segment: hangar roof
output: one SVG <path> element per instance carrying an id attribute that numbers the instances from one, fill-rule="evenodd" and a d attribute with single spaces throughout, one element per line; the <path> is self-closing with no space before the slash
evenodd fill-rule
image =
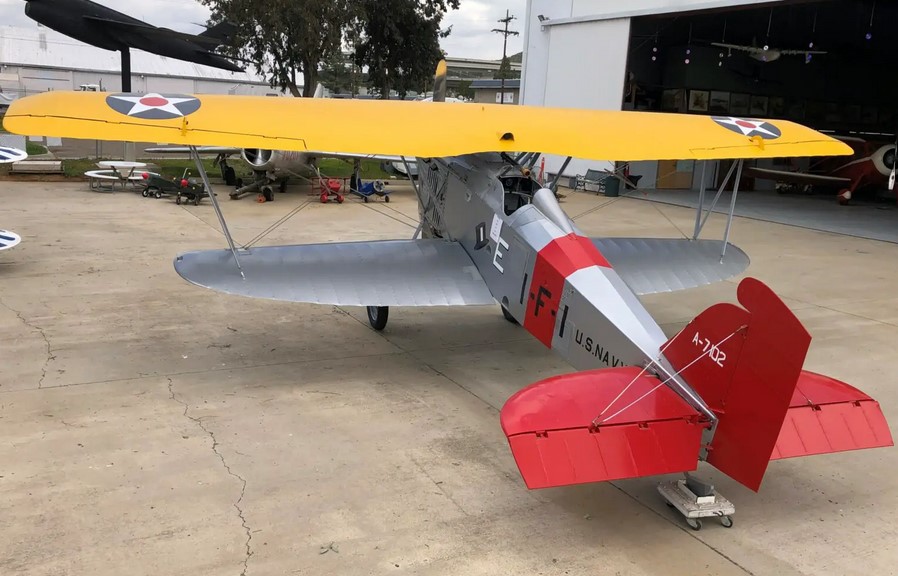
<path id="1" fill-rule="evenodd" d="M 40 26 L 24 27 L 0 26 L 0 64 L 111 73 L 120 74 L 121 60 L 118 52 L 101 49 L 77 41 L 50 29 Z M 232 72 L 131 49 L 132 74 L 193 78 L 251 83 L 267 83 L 264 78 L 250 72 Z"/>

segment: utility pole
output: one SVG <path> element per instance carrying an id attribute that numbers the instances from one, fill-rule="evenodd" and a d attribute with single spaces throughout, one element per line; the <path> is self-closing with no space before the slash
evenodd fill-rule
<path id="1" fill-rule="evenodd" d="M 506 61 L 507 39 L 510 35 L 516 36 L 519 34 L 517 31 L 509 30 L 509 23 L 516 18 L 510 15 L 509 10 L 506 10 L 506 17 L 497 21 L 504 24 L 504 29 L 493 29 L 492 31 L 503 35 L 503 53 L 502 64 L 500 64 L 500 70 Z M 504 104 L 505 86 L 505 74 L 503 73 L 501 78 L 500 99 L 500 104 Z"/>

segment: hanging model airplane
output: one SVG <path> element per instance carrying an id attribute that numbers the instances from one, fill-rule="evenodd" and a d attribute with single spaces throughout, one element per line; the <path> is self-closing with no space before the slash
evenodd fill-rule
<path id="1" fill-rule="evenodd" d="M 857 190 L 870 187 L 893 190 L 896 178 L 896 144 L 877 144 L 859 137 L 833 136 L 852 147 L 852 155 L 848 157 L 842 156 L 825 157 L 812 159 L 807 171 L 782 170 L 752 167 L 746 169 L 746 175 L 756 178 L 771 180 L 789 185 L 790 188 L 808 189 L 813 188 L 838 189 L 838 200 L 840 204 L 847 204 Z"/>
<path id="2" fill-rule="evenodd" d="M 772 62 L 778 60 L 781 56 L 800 55 L 805 55 L 805 62 L 810 62 L 812 55 L 822 55 L 828 53 L 825 51 L 814 50 L 810 48 L 806 49 L 781 49 L 772 47 L 767 44 L 762 46 L 733 44 L 713 42 L 710 44 L 717 47 L 726 48 L 731 54 L 732 50 L 745 52 L 752 58 L 761 62 Z"/>
<path id="3" fill-rule="evenodd" d="M 491 105 L 462 106 L 442 103 L 168 95 L 153 104 L 170 113 L 149 117 L 123 111 L 114 103 L 124 95 L 51 92 L 17 100 L 3 122 L 9 132 L 113 140 L 136 139 L 191 146 L 210 145 L 303 151 L 343 150 L 351 154 L 385 154 L 417 158 L 420 226 L 413 239 L 237 248 L 214 195 L 210 196 L 230 248 L 179 254 L 174 268 L 186 281 L 225 293 L 265 299 L 367 307 L 369 321 L 377 331 L 386 327 L 390 306 L 501 305 L 502 312 L 581 371 L 533 383 L 510 398 L 501 410 L 501 423 L 526 486 L 540 488 L 695 470 L 701 459 L 756 491 L 772 459 L 893 445 L 888 425 L 877 402 L 850 384 L 802 370 L 811 337 L 788 307 L 762 282 L 748 277 L 738 285 L 739 305 L 714 304 L 669 340 L 641 303 L 639 295 L 689 288 L 733 277 L 748 267 L 748 256 L 728 242 L 731 208 L 723 241 L 699 240 L 702 209 L 698 208 L 695 239 L 587 238 L 563 211 L 552 192 L 526 176 L 526 159 L 534 152 L 598 159 L 748 159 L 850 154 L 846 144 L 792 122 L 688 115 Z M 742 160 L 729 171 L 739 183 Z M 206 183 L 205 174 L 195 147 L 192 154 Z"/>
<path id="4" fill-rule="evenodd" d="M 209 28 L 198 36 L 155 26 L 89 0 L 26 0 L 25 14 L 41 24 L 78 40 L 107 50 L 126 51 L 131 47 L 160 55 L 239 73 L 244 70 L 213 50 L 228 42 L 234 30 L 233 24 L 223 23 Z"/>
<path id="5" fill-rule="evenodd" d="M 0 164 L 13 163 L 26 159 L 28 155 L 26 152 L 13 147 L 0 146 Z M 6 230 L 0 229 L 0 251 L 8 249 L 18 245 L 21 241 L 21 237 L 14 232 Z"/>

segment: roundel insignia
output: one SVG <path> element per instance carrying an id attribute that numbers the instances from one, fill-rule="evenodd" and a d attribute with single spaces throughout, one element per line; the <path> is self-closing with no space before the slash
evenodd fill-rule
<path id="1" fill-rule="evenodd" d="M 712 119 L 719 125 L 729 130 L 749 137 L 758 136 L 766 140 L 774 139 L 778 138 L 782 135 L 781 130 L 771 123 L 762 120 L 731 117 L 712 116 Z"/>
<path id="2" fill-rule="evenodd" d="M 192 96 L 180 94 L 170 94 L 150 93 L 146 94 L 124 93 L 108 95 L 106 101 L 110 108 L 121 114 L 141 119 L 156 120 L 164 120 L 183 117 L 196 112 L 201 106 L 200 100 Z"/>
<path id="3" fill-rule="evenodd" d="M 0 164 L 11 163 L 26 159 L 28 155 L 25 151 L 16 148 L 0 146 Z"/>

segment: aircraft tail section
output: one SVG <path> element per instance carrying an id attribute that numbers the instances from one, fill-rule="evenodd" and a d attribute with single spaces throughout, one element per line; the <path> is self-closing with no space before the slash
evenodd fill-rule
<path id="1" fill-rule="evenodd" d="M 229 22 L 225 21 L 209 27 L 198 36 L 220 41 L 223 44 L 227 43 L 233 36 L 236 31 L 236 26 Z"/>
<path id="2" fill-rule="evenodd" d="M 514 393 L 501 410 L 501 424 L 526 485 L 533 489 L 695 470 L 700 457 L 749 488 L 758 491 L 770 460 L 892 445 L 890 430 L 877 402 L 846 383 L 801 369 L 812 338 L 795 316 L 772 290 L 756 279 L 746 277 L 737 288 L 738 304 L 718 303 L 700 314 L 662 348 L 664 358 L 677 375 L 697 393 L 717 418 L 715 423 L 685 400 L 668 381 L 635 366 L 585 371 L 551 377 Z"/>
<path id="3" fill-rule="evenodd" d="M 717 304 L 702 312 L 665 346 L 664 355 L 679 374 L 704 400 L 719 419 L 705 459 L 720 470 L 751 489 L 758 490 L 771 459 L 891 445 L 892 441 L 886 421 L 877 403 L 848 384 L 801 370 L 812 338 L 795 316 L 771 289 L 756 279 L 746 278 L 738 285 L 737 296 L 742 307 L 731 304 Z"/>

